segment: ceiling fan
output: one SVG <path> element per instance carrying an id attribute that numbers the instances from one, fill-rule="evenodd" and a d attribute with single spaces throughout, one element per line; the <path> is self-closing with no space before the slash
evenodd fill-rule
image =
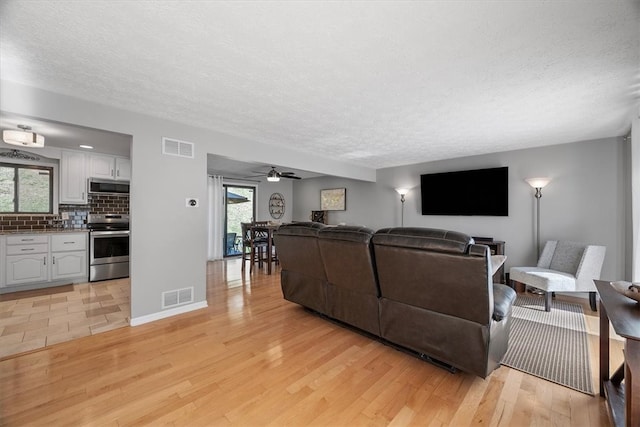
<path id="1" fill-rule="evenodd" d="M 294 172 L 281 172 L 277 170 L 274 166 L 271 166 L 271 170 L 267 172 L 263 172 L 253 171 L 254 173 L 261 174 L 259 176 L 266 176 L 269 182 L 278 182 L 282 178 L 297 179 L 298 181 L 301 177 L 296 176 Z"/>

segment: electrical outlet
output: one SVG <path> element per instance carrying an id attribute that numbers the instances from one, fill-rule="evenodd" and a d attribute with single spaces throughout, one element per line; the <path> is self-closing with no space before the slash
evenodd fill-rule
<path id="1" fill-rule="evenodd" d="M 61 215 L 61 219 L 64 220 L 69 220 L 69 213 L 67 212 L 62 212 Z"/>
<path id="2" fill-rule="evenodd" d="M 186 198 L 186 207 L 199 207 L 199 199 L 195 198 Z"/>

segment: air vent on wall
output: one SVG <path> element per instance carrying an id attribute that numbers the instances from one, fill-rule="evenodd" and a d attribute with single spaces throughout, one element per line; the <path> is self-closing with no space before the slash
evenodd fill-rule
<path id="1" fill-rule="evenodd" d="M 162 140 L 162 154 L 169 155 L 187 158 L 194 158 L 194 143 L 163 137 Z"/>
<path id="2" fill-rule="evenodd" d="M 190 288 L 186 288 L 163 292 L 162 295 L 162 309 L 169 308 L 193 302 L 193 287 L 188 287 Z"/>

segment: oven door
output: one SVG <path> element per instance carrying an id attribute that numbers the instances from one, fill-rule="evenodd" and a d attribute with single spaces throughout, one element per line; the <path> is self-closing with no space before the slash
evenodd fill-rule
<path id="1" fill-rule="evenodd" d="M 129 230 L 120 230 L 118 231 L 92 231 L 90 234 L 90 256 L 89 265 L 95 265 L 125 262 L 129 262 Z"/>

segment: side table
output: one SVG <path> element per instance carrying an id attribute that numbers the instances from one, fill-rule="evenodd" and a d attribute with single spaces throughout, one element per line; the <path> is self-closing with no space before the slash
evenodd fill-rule
<path id="1" fill-rule="evenodd" d="M 638 303 L 615 291 L 608 281 L 594 280 L 597 289 L 600 296 L 600 395 L 607 399 L 609 411 L 615 426 L 640 426 L 640 309 Z M 624 351 L 624 363 L 611 377 L 609 373 L 610 356 L 609 339 L 609 323 L 610 321 L 616 333 L 625 338 Z"/>

